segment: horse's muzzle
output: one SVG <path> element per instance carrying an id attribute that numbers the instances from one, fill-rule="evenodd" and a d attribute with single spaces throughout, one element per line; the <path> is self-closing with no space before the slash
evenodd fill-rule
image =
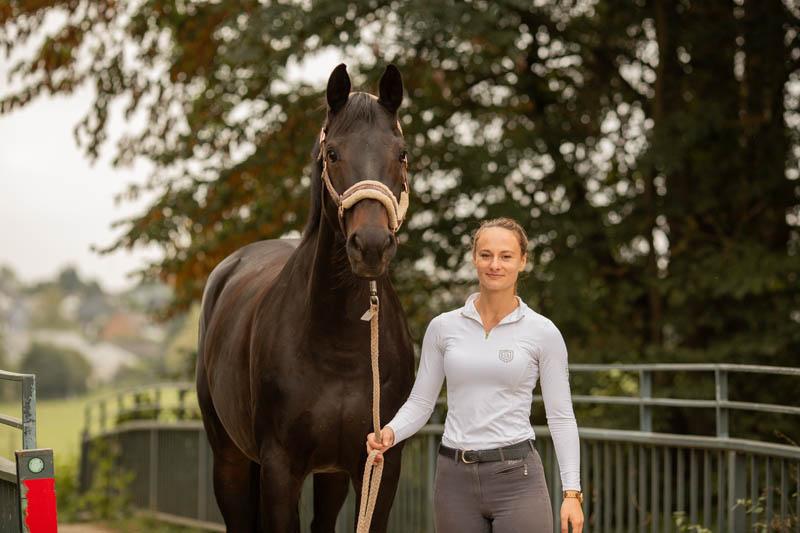
<path id="1" fill-rule="evenodd" d="M 347 241 L 346 248 L 352 271 L 356 276 L 366 278 L 375 278 L 384 274 L 397 249 L 397 242 L 394 234 L 385 227 L 373 226 L 359 228 L 352 232 Z"/>

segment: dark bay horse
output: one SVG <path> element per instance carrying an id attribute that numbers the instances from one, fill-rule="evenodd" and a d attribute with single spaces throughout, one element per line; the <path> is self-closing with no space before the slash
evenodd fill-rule
<path id="1" fill-rule="evenodd" d="M 400 72 L 391 64 L 381 77 L 379 97 L 350 90 L 350 79 L 343 64 L 332 72 L 327 87 L 327 117 L 319 140 L 315 143 L 309 219 L 301 240 L 263 240 L 243 247 L 222 261 L 209 276 L 203 296 L 197 363 L 197 393 L 214 459 L 213 473 L 216 498 L 229 532 L 285 533 L 299 531 L 298 502 L 303 481 L 311 473 L 314 477 L 314 514 L 311 531 L 331 533 L 351 482 L 358 498 L 366 456 L 365 437 L 371 430 L 370 324 L 360 319 L 369 306 L 369 280 L 377 280 L 380 303 L 380 361 L 382 426 L 395 414 L 410 392 L 413 379 L 413 349 L 403 310 L 386 272 L 397 247 L 390 206 L 373 191 L 380 189 L 395 201 L 407 190 L 407 162 L 404 142 L 396 115 L 404 94 Z M 385 454 L 385 467 L 370 531 L 385 532 L 400 473 L 401 448 Z M 372 180 L 372 194 L 344 210 L 338 210 L 341 194 L 368 184 Z"/>

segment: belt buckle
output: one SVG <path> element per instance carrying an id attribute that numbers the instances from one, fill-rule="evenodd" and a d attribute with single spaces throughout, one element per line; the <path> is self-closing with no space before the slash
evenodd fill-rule
<path id="1" fill-rule="evenodd" d="M 478 462 L 478 461 L 477 457 L 475 460 L 469 461 L 466 459 L 465 454 L 470 450 L 462 450 L 460 456 L 461 454 L 461 459 L 463 463 L 468 464 L 470 464 Z"/>

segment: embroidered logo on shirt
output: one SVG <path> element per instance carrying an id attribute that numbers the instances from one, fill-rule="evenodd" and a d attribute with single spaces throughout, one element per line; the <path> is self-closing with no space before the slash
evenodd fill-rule
<path id="1" fill-rule="evenodd" d="M 513 350 L 504 350 L 500 349 L 498 355 L 500 360 L 506 363 L 508 363 L 512 361 L 514 356 L 514 354 Z"/>

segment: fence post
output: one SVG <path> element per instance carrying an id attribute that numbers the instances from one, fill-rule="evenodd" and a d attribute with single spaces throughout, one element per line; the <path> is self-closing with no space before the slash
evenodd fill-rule
<path id="1" fill-rule="evenodd" d="M 188 390 L 184 388 L 178 389 L 178 405 L 177 409 L 175 413 L 177 420 L 184 420 L 186 417 L 186 411 L 185 398 Z"/>
<path id="2" fill-rule="evenodd" d="M 746 497 L 746 464 L 744 455 L 731 450 L 727 452 L 727 475 L 728 485 L 727 490 L 728 530 L 732 533 L 744 533 L 746 530 L 746 517 L 744 504 L 738 504 L 737 501 L 742 500 Z"/>
<path id="3" fill-rule="evenodd" d="M 35 376 L 31 375 L 27 375 L 22 378 L 22 431 L 23 449 L 36 449 L 36 395 Z"/>
<path id="4" fill-rule="evenodd" d="M 639 394 L 640 400 L 651 399 L 652 397 L 652 370 L 640 370 L 639 375 Z M 640 402 L 640 431 L 647 432 L 652 432 L 652 406 L 643 402 Z"/>
<path id="5" fill-rule="evenodd" d="M 433 514 L 434 502 L 434 492 L 436 463 L 438 459 L 437 438 L 433 433 L 427 433 L 425 437 L 427 446 L 426 477 L 426 500 L 424 504 L 426 516 L 426 531 L 434 533 L 434 518 Z M 441 417 L 438 404 L 434 409 L 430 423 L 441 424 Z"/>
<path id="6" fill-rule="evenodd" d="M 19 531 L 26 533 L 57 533 L 57 511 L 53 454 L 53 449 L 26 449 L 15 452 L 19 503 Z M 5 526 L 10 524 L 3 524 L 3 531 L 10 531 Z"/>
<path id="7" fill-rule="evenodd" d="M 204 431 L 199 431 L 197 443 L 198 449 L 198 501 L 197 518 L 200 520 L 208 520 L 208 497 L 207 499 L 208 491 L 207 483 L 208 477 L 208 456 L 206 448 L 206 435 Z"/>
<path id="8" fill-rule="evenodd" d="M 715 368 L 715 387 L 716 413 L 716 427 L 717 437 L 722 438 L 729 438 L 729 427 L 728 408 L 720 405 L 720 403 L 728 400 L 728 371 Z"/>
<path id="9" fill-rule="evenodd" d="M 154 394 L 155 413 L 154 418 L 156 420 L 160 419 L 161 407 L 161 388 L 156 388 Z"/>
<path id="10" fill-rule="evenodd" d="M 158 438 L 159 434 L 158 429 L 154 428 L 150 430 L 150 441 L 149 446 L 150 450 L 149 473 L 149 507 L 151 511 L 157 511 L 158 509 L 157 499 L 158 477 L 159 466 L 158 455 Z"/>
<path id="11" fill-rule="evenodd" d="M 90 432 L 91 414 L 91 403 L 87 403 L 84 409 L 84 426 L 82 432 L 82 440 L 87 440 L 89 436 Z"/>
<path id="12" fill-rule="evenodd" d="M 106 430 L 107 426 L 107 413 L 106 400 L 104 399 L 100 401 L 99 408 L 99 416 L 100 430 L 103 434 Z"/>

